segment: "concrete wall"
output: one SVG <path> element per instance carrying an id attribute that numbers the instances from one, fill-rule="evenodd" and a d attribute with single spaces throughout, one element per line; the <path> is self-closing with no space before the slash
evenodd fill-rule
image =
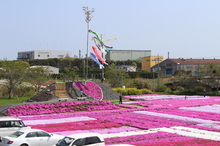
<path id="1" fill-rule="evenodd" d="M 113 49 L 109 51 L 105 57 L 105 58 L 109 60 L 120 61 L 131 60 L 135 60 L 139 59 L 142 60 L 140 59 L 147 56 L 151 56 L 151 51 L 149 50 L 113 50 Z"/>

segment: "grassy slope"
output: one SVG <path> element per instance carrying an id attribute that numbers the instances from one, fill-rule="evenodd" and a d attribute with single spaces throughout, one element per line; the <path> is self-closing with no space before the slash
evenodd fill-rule
<path id="1" fill-rule="evenodd" d="M 8 97 L 1 97 L 0 100 L 0 105 L 4 105 L 11 104 L 21 103 L 32 97 L 34 95 L 30 95 L 28 96 L 20 97 L 19 96 L 17 101 L 16 97 L 12 97 L 12 99 L 8 99 Z"/>

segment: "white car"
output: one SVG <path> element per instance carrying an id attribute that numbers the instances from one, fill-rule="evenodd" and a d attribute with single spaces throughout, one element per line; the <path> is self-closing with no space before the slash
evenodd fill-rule
<path id="1" fill-rule="evenodd" d="M 0 140 L 2 136 L 6 136 L 16 131 L 23 129 L 31 129 L 31 127 L 26 126 L 21 119 L 17 118 L 7 117 L 1 117 L 0 120 Z"/>
<path id="2" fill-rule="evenodd" d="M 65 137 L 58 142 L 55 146 L 85 146 L 83 145 L 88 146 L 105 146 L 105 143 L 103 138 L 101 134 L 97 133 L 80 133 L 78 134 L 73 134 Z"/>
<path id="3" fill-rule="evenodd" d="M 24 130 L 20 130 L 13 133 L 8 136 L 2 137 L 2 139 L 0 143 L 0 146 L 51 146 L 55 144 L 61 139 L 65 136 L 54 134 L 52 134 L 39 129 L 26 129 Z"/>

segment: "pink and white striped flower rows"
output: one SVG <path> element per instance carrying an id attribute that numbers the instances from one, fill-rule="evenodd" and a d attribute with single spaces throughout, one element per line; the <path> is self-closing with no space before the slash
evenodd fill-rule
<path id="1" fill-rule="evenodd" d="M 26 124 L 36 128 L 42 129 L 49 132 L 65 135 L 88 132 L 97 132 L 103 135 L 107 144 L 111 144 L 126 143 L 138 146 L 148 146 L 169 145 L 176 146 L 180 145 L 187 146 L 189 145 L 193 146 L 204 145 L 202 146 L 210 145 L 215 146 L 220 145 L 220 113 L 216 111 L 220 111 L 220 97 L 211 97 L 207 98 L 175 99 L 139 101 L 128 103 L 121 109 L 116 108 L 108 110 L 98 108 L 92 111 L 65 113 L 45 115 L 17 116 L 25 121 Z M 144 108 L 132 108 L 132 105 L 142 106 Z M 164 98 L 164 94 L 162 98 Z"/>

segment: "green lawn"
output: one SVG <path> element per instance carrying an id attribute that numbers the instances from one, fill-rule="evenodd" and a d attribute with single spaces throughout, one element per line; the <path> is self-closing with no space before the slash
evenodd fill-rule
<path id="1" fill-rule="evenodd" d="M 7 97 L 1 97 L 0 100 L 0 105 L 4 105 L 11 104 L 21 103 L 32 97 L 34 95 L 30 95 L 28 96 L 18 97 L 18 99 L 15 98 L 17 97 L 13 97 L 10 99 Z"/>
<path id="2" fill-rule="evenodd" d="M 119 102 L 119 100 L 112 100 L 114 101 L 109 101 L 115 104 L 118 104 Z"/>

